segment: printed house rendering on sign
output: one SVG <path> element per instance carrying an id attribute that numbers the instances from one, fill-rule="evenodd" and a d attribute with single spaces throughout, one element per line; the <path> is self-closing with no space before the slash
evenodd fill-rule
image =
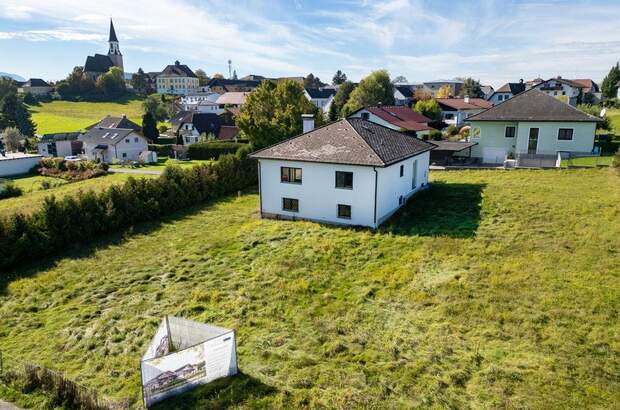
<path id="1" fill-rule="evenodd" d="M 478 144 L 472 148 L 471 157 L 480 158 L 483 163 L 502 163 L 508 155 L 513 155 L 518 160 L 550 157 L 550 161 L 554 162 L 558 152 L 579 153 L 589 153 L 593 151 L 596 123 L 600 120 L 536 89 L 531 89 L 468 119 L 471 124 L 470 141 Z"/>
<path id="2" fill-rule="evenodd" d="M 259 181 L 261 216 L 288 219 L 304 219 L 337 224 L 364 226 L 376 228 L 401 207 L 414 193 L 427 186 L 429 163 L 429 151 L 436 146 L 430 143 L 360 118 L 348 118 L 324 126 L 256 152 L 250 156 L 259 160 Z"/>

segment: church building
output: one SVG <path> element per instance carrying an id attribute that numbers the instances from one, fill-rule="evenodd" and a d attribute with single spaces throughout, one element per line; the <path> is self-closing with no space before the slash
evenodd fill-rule
<path id="1" fill-rule="evenodd" d="M 109 42 L 109 50 L 107 55 L 100 54 L 96 54 L 93 56 L 88 56 L 84 68 L 84 74 L 91 78 L 94 82 L 100 75 L 107 73 L 110 68 L 114 67 L 118 67 L 123 71 L 123 57 L 120 51 L 119 44 L 115 31 L 112 20 L 110 20 Z"/>

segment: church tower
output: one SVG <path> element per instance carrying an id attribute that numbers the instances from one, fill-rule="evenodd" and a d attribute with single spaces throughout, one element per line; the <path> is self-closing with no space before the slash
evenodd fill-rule
<path id="1" fill-rule="evenodd" d="M 111 60 L 115 66 L 119 67 L 120 69 L 124 71 L 123 64 L 123 57 L 120 51 L 119 44 L 115 31 L 113 24 L 112 19 L 110 20 L 109 45 L 109 50 L 108 55 Z"/>

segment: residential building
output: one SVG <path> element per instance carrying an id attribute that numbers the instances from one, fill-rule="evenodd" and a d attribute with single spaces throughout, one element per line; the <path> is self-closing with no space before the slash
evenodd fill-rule
<path id="1" fill-rule="evenodd" d="M 602 94 L 599 85 L 591 79 L 572 79 L 571 81 L 582 86 L 582 92 L 583 96 L 582 99 L 584 103 L 589 103 L 596 104 L 602 101 Z"/>
<path id="2" fill-rule="evenodd" d="M 462 126 L 468 117 L 479 113 L 493 106 L 491 103 L 481 98 L 473 98 L 465 97 L 463 98 L 438 98 L 436 99 L 442 111 L 442 121 L 450 125 L 454 125 L 458 127 Z"/>
<path id="3" fill-rule="evenodd" d="M 363 226 L 376 228 L 407 202 L 409 198 L 428 184 L 429 152 L 434 145 L 411 136 L 360 118 L 346 118 L 313 130 L 313 118 L 304 117 L 304 134 L 258 151 L 249 156 L 259 161 L 259 187 L 261 216 L 266 218 L 303 219 L 335 224 Z"/>
<path id="4" fill-rule="evenodd" d="M 433 80 L 435 81 L 424 82 L 424 88 L 432 93 L 432 96 L 435 97 L 440 89 L 446 85 L 450 87 L 450 95 L 454 96 L 458 95 L 463 85 L 463 81 L 459 80 Z"/>
<path id="5" fill-rule="evenodd" d="M 86 126 L 86 131 L 96 127 L 103 128 L 114 128 L 131 129 L 139 133 L 143 132 L 141 126 L 130 120 L 124 114 L 120 116 L 112 116 L 108 115 L 98 122 L 87 127 Z"/>
<path id="6" fill-rule="evenodd" d="M 90 160 L 98 160 L 108 163 L 134 161 L 138 161 L 142 153 L 148 150 L 148 143 L 147 139 L 133 129 L 110 128 L 94 127 L 89 130 L 79 138 L 83 143 L 83 148 L 86 158 Z"/>
<path id="7" fill-rule="evenodd" d="M 522 79 L 519 83 L 507 83 L 498 89 L 494 92 L 486 99 L 491 103 L 495 105 L 505 101 L 517 95 L 526 90 L 526 85 Z"/>
<path id="8" fill-rule="evenodd" d="M 53 90 L 53 87 L 43 80 L 36 78 L 32 78 L 24 82 L 19 84 L 18 88 L 18 92 L 25 94 L 29 93 L 35 96 L 42 96 L 50 94 Z"/>
<path id="9" fill-rule="evenodd" d="M 406 85 L 394 85 L 394 94 L 395 104 L 398 106 L 405 106 L 409 107 L 412 103 L 414 98 L 414 91 L 410 86 Z"/>
<path id="10" fill-rule="evenodd" d="M 30 173 L 29 172 L 38 165 L 42 157 L 41 155 L 22 153 L 21 152 L 7 153 L 3 151 L 0 151 L 0 178 Z"/>
<path id="11" fill-rule="evenodd" d="M 88 56 L 84 66 L 84 74 L 88 77 L 95 81 L 99 76 L 108 72 L 110 68 L 117 67 L 124 71 L 123 62 L 123 57 L 119 47 L 119 42 L 116 35 L 112 20 L 110 20 L 109 38 L 108 43 L 109 47 L 107 55 L 100 54 L 96 54 L 93 56 Z"/>
<path id="12" fill-rule="evenodd" d="M 559 152 L 578 153 L 590 153 L 593 149 L 596 124 L 600 119 L 589 115 L 535 88 L 524 92 L 506 101 L 476 115 L 470 117 L 467 121 L 471 124 L 470 141 L 479 143 L 472 148 L 472 157 L 478 158 L 484 163 L 502 163 L 507 156 L 514 156 L 518 159 L 544 159 L 549 156 L 551 163 L 555 165 L 555 158 Z"/>
<path id="13" fill-rule="evenodd" d="M 333 88 L 304 88 L 304 94 L 308 100 L 314 104 L 318 108 L 322 110 L 324 114 L 327 114 L 328 112 L 334 97 L 337 91 Z"/>
<path id="14" fill-rule="evenodd" d="M 532 87 L 546 94 L 557 98 L 563 102 L 576 107 L 580 93 L 583 99 L 583 90 L 585 87 L 581 84 L 558 76 L 557 78 L 553 78 L 542 82 Z"/>
<path id="15" fill-rule="evenodd" d="M 245 103 L 246 99 L 250 92 L 226 92 L 217 98 L 216 102 L 219 106 L 220 110 L 227 108 L 241 108 Z"/>
<path id="16" fill-rule="evenodd" d="M 157 85 L 157 92 L 161 94 L 184 95 L 195 93 L 199 87 L 199 79 L 191 69 L 186 65 L 182 64 L 178 61 L 175 61 L 174 65 L 167 65 L 164 69 L 157 77 L 156 81 Z"/>
<path id="17" fill-rule="evenodd" d="M 481 85 L 481 91 L 483 92 L 484 96 L 484 98 L 488 100 L 495 91 L 493 87 L 490 85 Z"/>
<path id="18" fill-rule="evenodd" d="M 63 157 L 75 155 L 79 155 L 82 150 L 82 141 L 79 141 L 80 132 L 67 132 L 63 133 L 54 133 L 42 135 L 38 144 L 38 154 L 48 157 Z"/>
<path id="19" fill-rule="evenodd" d="M 177 113 L 171 120 L 173 134 L 178 137 L 180 136 L 183 141 L 183 145 L 190 145 L 199 142 L 200 136 L 203 135 L 208 138 L 211 136 L 217 140 L 223 125 L 235 125 L 233 124 L 226 124 L 225 117 L 212 113 L 202 113 L 194 111 L 184 111 Z M 226 130 L 223 135 L 232 139 L 239 133 L 234 134 L 231 130 Z"/>
<path id="20" fill-rule="evenodd" d="M 210 92 L 214 92 L 219 94 L 223 94 L 227 92 L 250 92 L 260 85 L 261 81 L 255 80 L 238 80 L 218 78 L 213 78 L 207 83 L 206 89 Z"/>
<path id="21" fill-rule="evenodd" d="M 194 111 L 219 114 L 224 111 L 219 106 L 217 100 L 220 96 L 220 94 L 208 92 L 198 92 L 182 97 L 180 100 L 181 107 L 183 111 Z"/>
<path id="22" fill-rule="evenodd" d="M 428 124 L 431 120 L 407 107 L 399 106 L 383 106 L 378 106 L 364 107 L 351 114 L 348 118 L 361 118 L 389 128 L 415 136 L 421 136 L 429 133 L 432 128 Z"/>

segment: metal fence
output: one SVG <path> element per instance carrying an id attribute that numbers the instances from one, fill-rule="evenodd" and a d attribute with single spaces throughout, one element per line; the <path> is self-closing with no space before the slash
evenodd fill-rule
<path id="1" fill-rule="evenodd" d="M 71 380 L 67 379 L 62 373 L 34 364 L 22 361 L 0 350 L 0 382 L 18 389 L 26 394 L 38 389 L 45 393 L 50 399 L 54 407 L 58 406 L 69 409 L 100 410 L 109 410 L 124 409 L 129 406 L 113 402 L 107 399 L 99 397 L 96 392 Z"/>

